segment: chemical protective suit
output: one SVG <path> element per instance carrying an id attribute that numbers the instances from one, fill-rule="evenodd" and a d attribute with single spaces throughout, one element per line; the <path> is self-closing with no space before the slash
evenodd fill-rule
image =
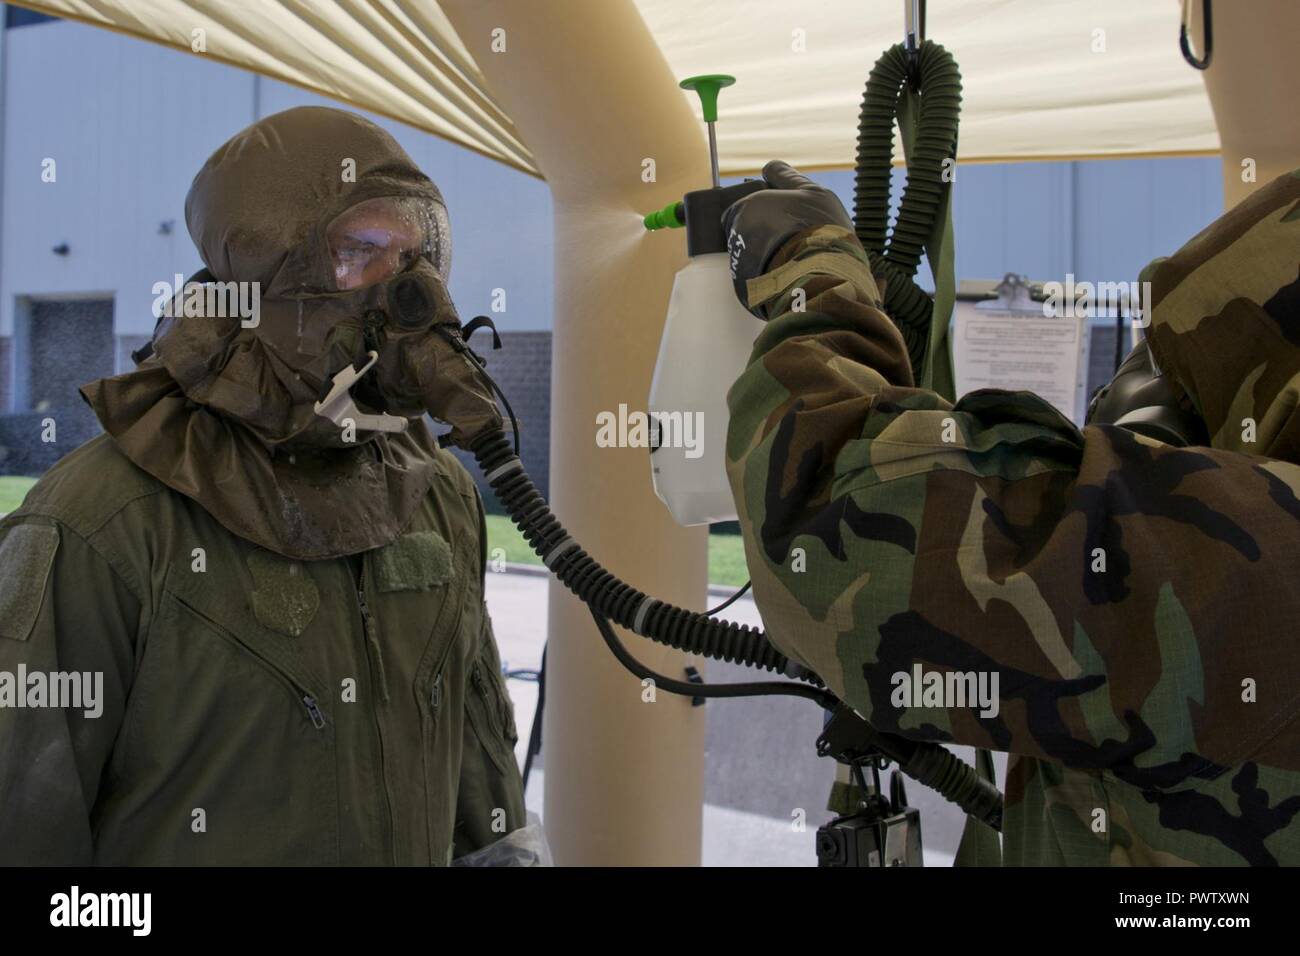
<path id="1" fill-rule="evenodd" d="M 512 748 L 517 736 L 483 593 L 486 549 L 483 507 L 470 476 L 432 438 L 421 418 L 431 399 L 474 390 L 463 355 L 448 344 L 461 333 L 445 289 L 451 242 L 440 194 L 390 136 L 359 116 L 309 107 L 264 118 L 221 146 L 195 178 L 186 203 L 187 224 L 213 282 L 258 283 L 258 320 L 223 314 L 220 297 L 177 297 L 138 370 L 82 389 L 107 432 L 61 460 L 0 526 L 0 672 L 102 674 L 100 711 L 30 704 L 0 707 L 0 864 L 444 864 L 524 826 L 522 787 Z M 336 424 L 314 410 L 340 371 L 376 362 Z"/>
<path id="2" fill-rule="evenodd" d="M 1213 447 L 1175 448 L 1112 425 L 1079 428 L 1030 392 L 978 391 L 953 404 L 915 387 L 903 338 L 881 309 L 879 287 L 836 197 L 778 162 L 765 169 L 769 189 L 739 200 L 725 215 L 740 300 L 768 322 L 729 397 L 728 463 L 757 603 L 772 642 L 823 677 L 833 691 L 882 731 L 1009 752 L 1002 852 L 1010 864 L 1295 864 L 1300 862 L 1300 593 L 1295 584 L 1300 535 L 1300 174 L 1286 176 L 1262 189 L 1142 276 L 1153 284 L 1149 346 L 1160 367 L 1204 420 Z M 898 698 L 896 674 L 925 671 L 999 676 L 996 714 L 975 707 Z"/>

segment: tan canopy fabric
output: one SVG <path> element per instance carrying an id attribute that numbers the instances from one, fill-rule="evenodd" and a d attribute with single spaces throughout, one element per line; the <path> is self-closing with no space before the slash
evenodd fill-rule
<path id="1" fill-rule="evenodd" d="M 111 29 L 263 74 L 432 133 L 536 175 L 530 155 L 516 135 L 512 122 L 494 103 L 473 60 L 433 0 L 40 0 L 16 4 L 44 13 Z"/>
<path id="2" fill-rule="evenodd" d="M 935 0 L 929 4 L 927 35 L 953 52 L 964 74 L 964 102 L 959 157 L 963 162 L 1216 153 L 1220 143 L 1200 76 L 1183 61 L 1178 46 L 1180 4 L 1172 0 Z M 534 174 L 529 152 L 483 82 L 474 57 L 503 55 L 527 37 L 458 37 L 433 0 L 38 0 L 20 5 L 192 51 L 202 40 L 203 54 L 407 123 Z M 776 155 L 806 169 L 851 167 L 859 100 L 867 73 L 880 51 L 902 39 L 902 0 L 635 0 L 675 75 L 729 72 L 739 81 L 721 95 L 718 134 L 723 173 L 752 173 Z"/>

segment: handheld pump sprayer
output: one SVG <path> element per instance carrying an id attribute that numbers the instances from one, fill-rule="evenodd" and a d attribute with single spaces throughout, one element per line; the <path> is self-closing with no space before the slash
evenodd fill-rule
<path id="1" fill-rule="evenodd" d="M 938 745 L 878 732 L 826 688 L 819 677 L 781 653 L 760 630 L 669 604 L 645 594 L 609 572 L 568 534 L 526 473 L 518 453 L 518 427 L 508 401 L 464 339 L 464 332 L 435 328 L 455 350 L 472 363 L 473 371 L 499 400 L 514 431 L 513 442 L 498 424 L 474 433 L 464 442 L 514 524 L 554 576 L 588 606 L 605 643 L 628 671 L 666 691 L 695 698 L 788 694 L 808 698 L 832 714 L 817 742 L 818 752 L 846 764 L 863 795 L 856 812 L 831 822 L 818 833 L 818 856 L 828 865 L 901 865 L 921 862 L 915 809 L 904 812 L 901 779 L 894 775 L 889 801 L 880 792 L 879 771 L 892 761 L 905 773 L 938 791 L 974 818 L 1000 828 L 1002 805 L 1000 792 L 973 768 Z M 725 392 L 741 372 L 761 325 L 734 297 L 721 222 L 722 211 L 736 199 L 766 186 L 759 180 L 721 187 L 713 128 L 718 90 L 734 81 L 729 76 L 713 75 L 691 78 L 681 85 L 700 94 L 708 127 L 714 184 L 645 217 L 646 228 L 685 226 L 690 261 L 677 275 L 650 398 L 651 412 L 704 411 L 715 423 L 727 421 Z M 929 317 L 930 299 L 911 282 L 930 223 L 917 227 L 915 210 L 939 192 L 933 183 L 909 180 L 890 250 L 884 248 L 893 119 L 900 88 L 912 73 L 926 90 L 932 74 L 952 88 L 955 66 L 943 48 L 927 42 L 908 52 L 901 44 L 884 53 L 866 88 L 859 138 L 858 233 L 875 266 L 892 271 L 889 285 L 896 307 Z M 713 456 L 688 459 L 679 448 L 652 451 L 655 489 L 680 523 L 697 524 L 735 517 L 722 459 L 724 442 L 714 435 Z M 687 653 L 775 672 L 788 680 L 716 684 L 673 679 L 650 670 L 625 650 L 612 624 Z M 921 153 L 936 163 L 955 149 L 955 111 L 947 137 L 921 139 Z M 692 354 L 710 356 L 708 371 L 683 369 L 678 357 Z M 902 265 L 893 256 L 894 246 L 904 246 Z M 866 158 L 877 166 L 863 175 Z"/>
<path id="2" fill-rule="evenodd" d="M 679 86 L 699 93 L 708 132 L 713 187 L 694 191 L 644 218 L 647 230 L 685 227 L 689 262 L 675 277 L 648 402 L 652 427 L 651 460 L 654 489 L 678 523 L 685 526 L 734 520 L 737 516 L 725 469 L 725 443 L 715 430 L 729 421 L 725 393 L 743 371 L 753 343 L 764 324 L 740 304 L 734 293 L 722 214 L 734 201 L 766 187 L 762 180 L 748 180 L 724 188 L 720 184 L 715 127 L 719 90 L 736 82 L 732 76 L 717 74 L 687 78 Z M 690 415 L 713 435 L 693 458 L 681 442 L 664 441 L 664 434 Z M 708 356 L 708 371 L 689 361 L 681 361 L 683 356 Z"/>

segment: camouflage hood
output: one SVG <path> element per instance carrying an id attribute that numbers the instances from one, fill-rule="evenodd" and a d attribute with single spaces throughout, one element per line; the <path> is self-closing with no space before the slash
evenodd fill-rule
<path id="1" fill-rule="evenodd" d="M 1151 282 L 1151 325 L 1148 334 L 1151 350 L 1162 370 L 1182 387 L 1205 420 L 1213 447 L 1300 463 L 1300 174 L 1300 170 L 1275 180 L 1220 217 L 1170 257 L 1156 260 L 1143 271 L 1142 280 Z"/>

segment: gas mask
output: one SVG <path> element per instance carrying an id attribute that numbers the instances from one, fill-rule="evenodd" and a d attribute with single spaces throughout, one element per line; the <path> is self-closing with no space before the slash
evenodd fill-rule
<path id="1" fill-rule="evenodd" d="M 1204 423 L 1181 390 L 1156 367 L 1149 351 L 1149 343 L 1144 339 L 1130 353 L 1107 385 L 1098 390 L 1090 402 L 1086 424 L 1119 426 L 1175 447 L 1183 447 L 1208 444 L 1209 438 Z"/>
<path id="2" fill-rule="evenodd" d="M 260 309 L 256 326 L 220 316 L 165 318 L 154 333 L 154 350 L 189 398 L 242 423 L 270 448 L 344 448 L 371 440 L 378 434 L 401 432 L 426 413 L 456 426 L 448 439 L 458 444 L 502 420 L 462 336 L 461 325 L 446 288 L 452 250 L 448 218 L 438 190 L 391 144 L 397 155 L 350 186 L 329 167 L 317 179 L 316 197 L 326 190 L 340 194 L 314 221 L 304 221 L 300 205 L 292 210 L 300 221 L 282 229 L 274 209 L 258 213 L 252 225 L 232 221 L 225 205 L 212 206 L 212 198 L 226 199 L 249 174 L 239 167 L 260 165 L 248 149 L 238 151 L 219 176 L 221 150 L 198 176 L 187 203 L 187 220 L 211 273 L 258 276 Z M 323 112 L 365 123 L 351 114 Z M 387 135 L 366 123 L 376 139 Z M 259 232 L 271 233 L 264 249 Z"/>
<path id="3" fill-rule="evenodd" d="M 313 412 L 337 427 L 341 440 L 356 440 L 356 435 L 401 431 L 426 412 L 443 421 L 463 425 L 462 402 L 482 401 L 485 422 L 501 423 L 489 394 L 484 388 L 462 339 L 462 328 L 445 284 L 450 261 L 447 215 L 441 203 L 399 197 L 370 199 L 341 213 L 325 228 L 325 252 L 334 289 L 302 291 L 288 298 L 298 313 L 294 322 L 267 322 L 258 327 L 261 343 L 317 395 Z M 312 426 L 318 433 L 324 426 L 315 421 Z"/>

